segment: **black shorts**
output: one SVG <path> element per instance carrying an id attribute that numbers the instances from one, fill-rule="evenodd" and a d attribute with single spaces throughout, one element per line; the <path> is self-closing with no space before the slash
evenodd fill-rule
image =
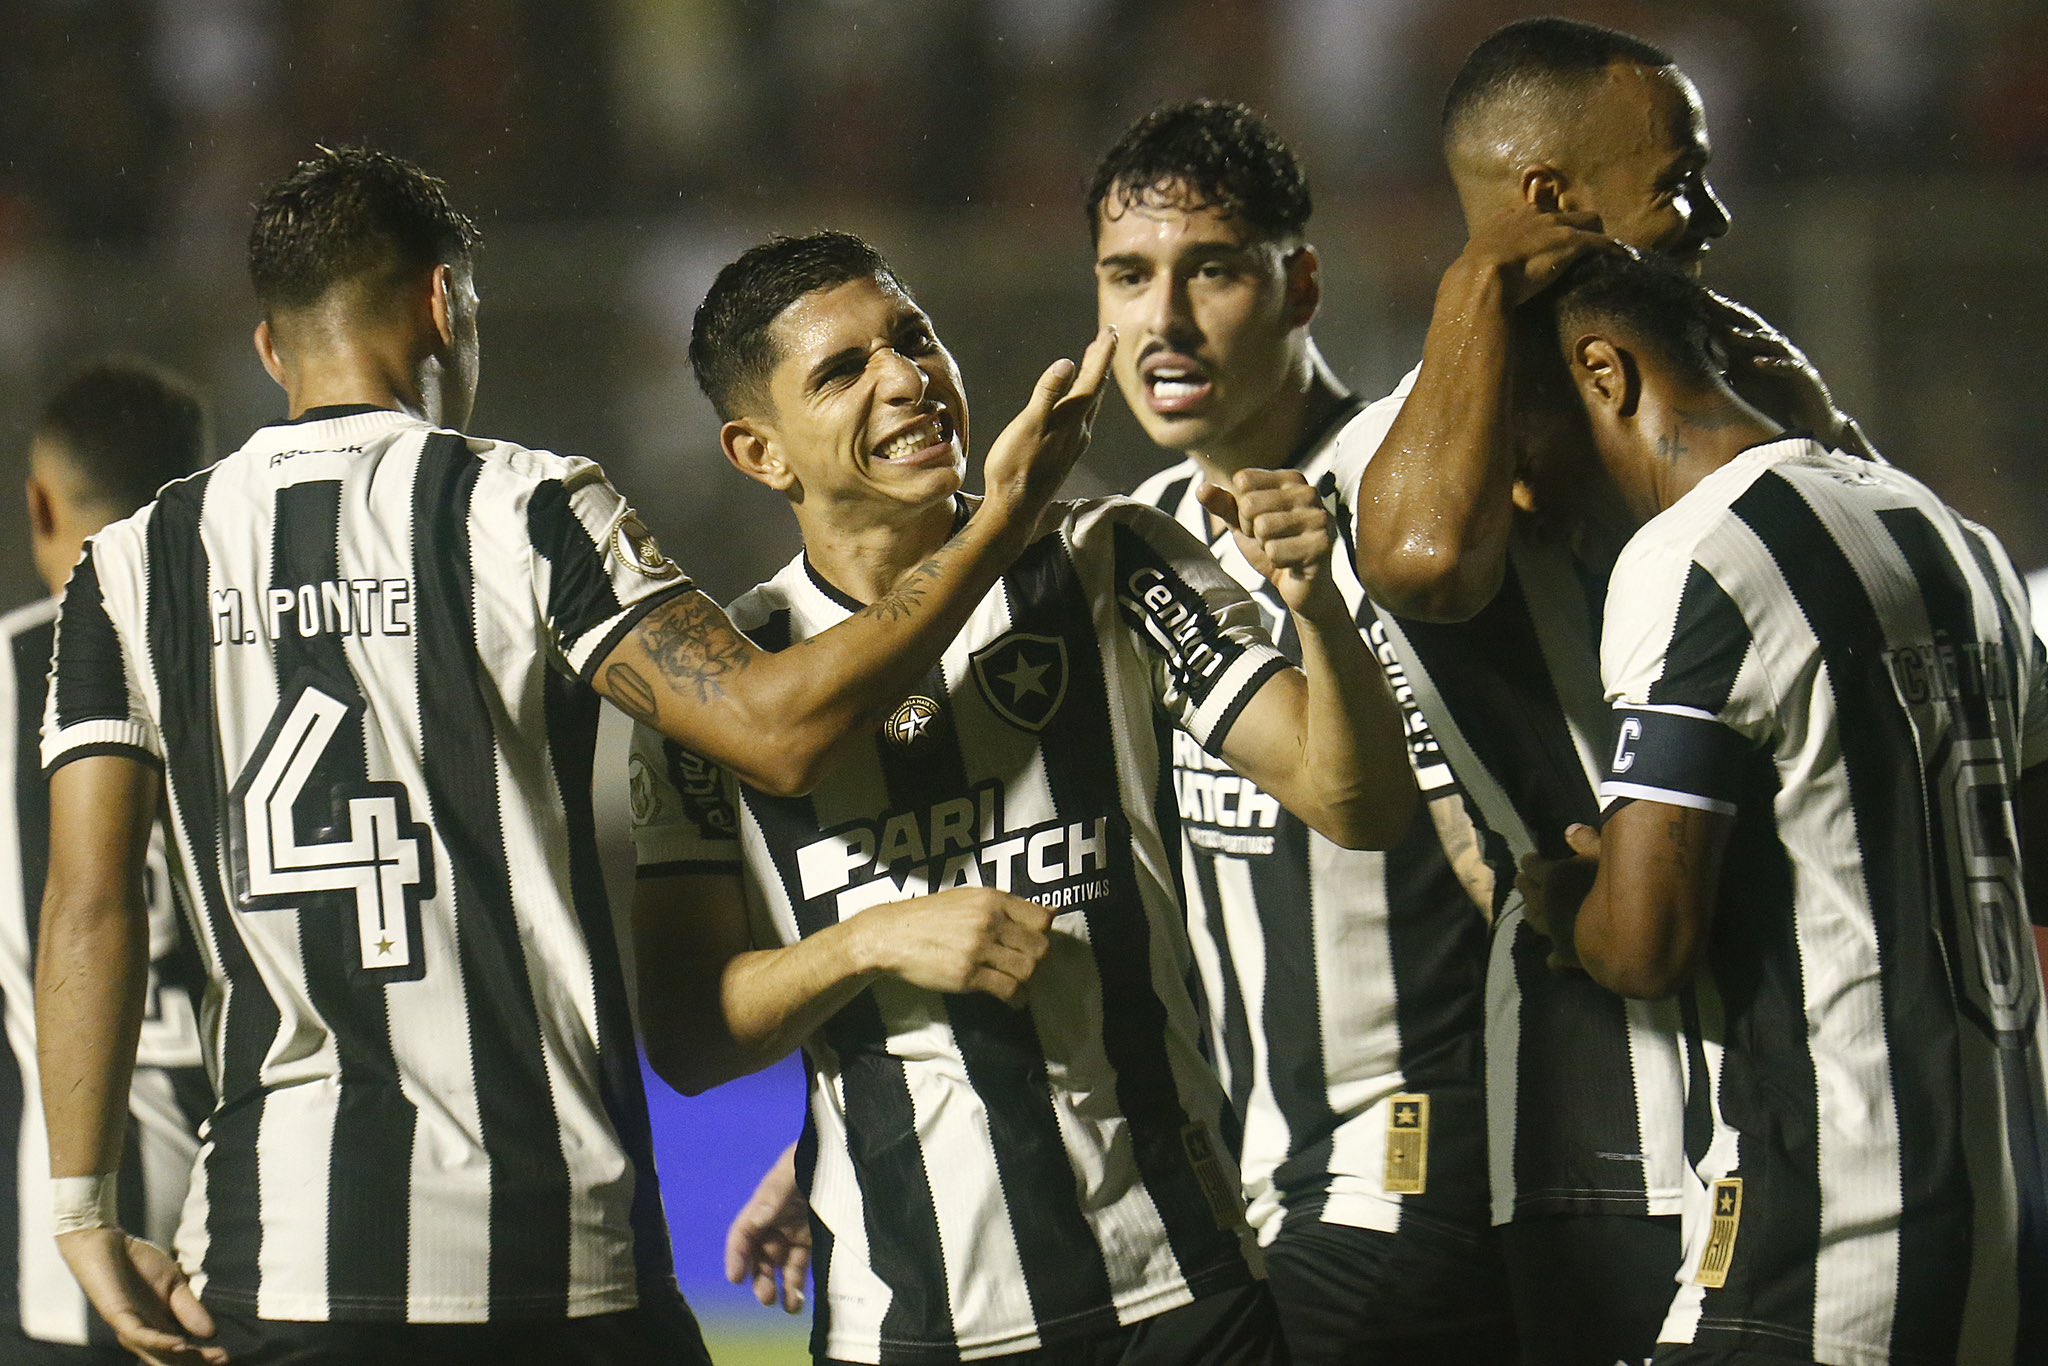
<path id="1" fill-rule="evenodd" d="M 1266 1252 L 1268 1276 L 1292 1359 L 1300 1366 L 1400 1366 L 1428 1362 L 1507 1366 L 1515 1360 L 1516 1343 L 1503 1267 L 1492 1230 L 1468 1238 L 1411 1220 L 1401 1233 L 1391 1234 L 1297 1217 L 1289 1220 Z"/>
<path id="2" fill-rule="evenodd" d="M 643 1293 L 641 1306 L 631 1310 L 580 1318 L 477 1324 L 314 1323 L 260 1319 L 208 1305 L 218 1331 L 211 1341 L 227 1348 L 233 1366 L 370 1366 L 374 1363 L 430 1363 L 441 1366 L 709 1366 L 711 1361 L 693 1315 L 676 1291 Z"/>
<path id="3" fill-rule="evenodd" d="M 1500 1229 L 1524 1366 L 1634 1366 L 1651 1360 L 1665 1317 L 1677 1290 L 1676 1275 L 1683 1255 L 1678 1217 L 1646 1218 L 1622 1215 L 1582 1214 L 1522 1218 Z"/>
<path id="4" fill-rule="evenodd" d="M 1264 1283 L 1218 1292 L 1092 1340 L 1063 1342 L 1044 1348 L 979 1360 L 1010 1366 L 1289 1366 L 1274 1305 Z M 827 1358 L 821 1366 L 851 1366 Z"/>
<path id="5" fill-rule="evenodd" d="M 136 1359 L 118 1347 L 90 1346 L 51 1343 L 28 1337 L 14 1324 L 0 1325 L 0 1362 L 10 1366 L 134 1366 Z M 106 1331 L 102 1324 L 97 1331 Z"/>

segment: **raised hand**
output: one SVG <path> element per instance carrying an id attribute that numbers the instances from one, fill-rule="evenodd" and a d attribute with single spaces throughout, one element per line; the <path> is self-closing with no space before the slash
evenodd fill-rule
<path id="1" fill-rule="evenodd" d="M 1035 516 L 1050 502 L 1088 445 L 1104 393 L 1104 381 L 1116 343 L 1115 329 L 1103 328 L 1090 343 L 1078 367 L 1071 360 L 1057 360 L 1042 375 L 1025 407 L 1004 429 L 989 450 L 984 464 L 984 484 L 990 504 Z"/>
<path id="2" fill-rule="evenodd" d="M 1330 574 L 1330 559 L 1336 536 L 1333 520 L 1315 490 L 1298 470 L 1247 469 L 1236 472 L 1229 489 L 1206 483 L 1197 495 L 1205 507 L 1234 532 L 1241 553 L 1275 587 L 1290 610 L 1345 609 Z"/>
<path id="3" fill-rule="evenodd" d="M 1729 383 L 1742 397 L 1772 417 L 1791 426 L 1812 432 L 1823 443 L 1867 458 L 1875 455 L 1854 422 L 1837 406 L 1827 384 L 1809 358 L 1786 335 L 1750 307 L 1708 289 L 1729 363 Z"/>
<path id="4" fill-rule="evenodd" d="M 766 1308 L 777 1303 L 779 1277 L 781 1306 L 791 1315 L 800 1312 L 805 1302 L 804 1280 L 813 1247 L 808 1204 L 796 1182 L 793 1144 L 781 1153 L 729 1226 L 725 1249 L 725 1270 L 728 1281 L 738 1285 L 751 1278 L 754 1297 Z"/>
<path id="5" fill-rule="evenodd" d="M 1516 887 L 1524 899 L 1525 916 L 1530 926 L 1551 942 L 1548 966 L 1559 971 L 1580 969 L 1574 942 L 1577 916 L 1597 874 L 1601 848 L 1601 835 L 1590 826 L 1574 823 L 1564 833 L 1572 855 L 1556 860 L 1533 852 L 1522 856 Z"/>
<path id="6" fill-rule="evenodd" d="M 66 1233 L 56 1243 L 70 1270 L 99 1314 L 115 1331 L 122 1346 L 142 1360 L 162 1366 L 219 1366 L 229 1361 L 225 1348 L 196 1341 L 213 1335 L 214 1322 L 189 1285 L 179 1265 L 163 1250 L 112 1226 Z"/>
<path id="7" fill-rule="evenodd" d="M 1491 272 L 1500 276 L 1508 305 L 1517 306 L 1545 290 L 1567 266 L 1590 251 L 1624 249 L 1603 233 L 1600 217 L 1590 213 L 1546 213 L 1517 210 L 1499 214 L 1476 227 L 1457 261 L 1451 267 L 1452 272 Z"/>
<path id="8" fill-rule="evenodd" d="M 1053 912 L 1036 903 L 987 887 L 963 887 L 868 909 L 853 920 L 866 942 L 864 962 L 913 986 L 944 993 L 983 992 L 1007 1004 L 1022 1004 L 1026 987 L 1049 950 Z"/>

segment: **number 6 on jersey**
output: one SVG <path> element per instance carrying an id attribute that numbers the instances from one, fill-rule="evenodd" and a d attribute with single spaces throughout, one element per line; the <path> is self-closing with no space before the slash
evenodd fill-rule
<path id="1" fill-rule="evenodd" d="M 314 785 L 312 781 L 345 721 L 359 709 L 308 683 L 280 711 L 231 792 L 232 848 L 244 911 L 319 906 L 329 893 L 351 896 L 357 916 L 361 969 L 418 976 L 413 930 L 418 901 L 433 894 L 433 858 L 425 825 L 412 821 L 408 793 L 400 782 L 369 782 L 366 776 Z M 310 787 L 316 797 L 325 795 L 339 839 L 301 843 L 293 812 Z"/>

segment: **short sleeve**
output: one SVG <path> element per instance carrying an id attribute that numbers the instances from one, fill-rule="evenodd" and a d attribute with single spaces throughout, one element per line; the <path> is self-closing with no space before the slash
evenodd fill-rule
<path id="1" fill-rule="evenodd" d="M 1208 751 L 1216 755 L 1244 706 L 1268 679 L 1292 666 L 1272 645 L 1258 607 L 1199 540 L 1169 516 L 1142 504 L 1119 500 L 1107 520 L 1117 604 L 1126 628 L 1148 670 L 1157 706 Z"/>
<path id="2" fill-rule="evenodd" d="M 648 726 L 636 724 L 629 764 L 629 793 L 640 877 L 655 877 L 681 873 L 736 873 L 742 864 L 733 781 L 720 767 L 673 742 Z"/>
<path id="3" fill-rule="evenodd" d="M 1399 414 L 1419 374 L 1419 365 L 1407 373 L 1392 392 L 1367 406 L 1351 418 L 1335 436 L 1327 476 L 1346 518 L 1348 534 L 1354 543 L 1362 533 L 1358 524 L 1359 490 L 1364 471 L 1378 451 Z"/>
<path id="4" fill-rule="evenodd" d="M 535 551 L 536 599 L 557 649 L 573 671 L 587 681 L 615 644 L 650 610 L 692 588 L 691 580 L 664 554 L 650 531 L 593 462 L 576 459 L 562 477 L 540 482 L 528 502 L 528 529 Z"/>
<path id="5" fill-rule="evenodd" d="M 1683 555 L 1659 551 L 1640 553 L 1641 537 L 1617 563 L 1607 596 L 1602 634 L 1602 677 L 1613 709 L 1616 742 L 1598 792 L 1603 806 L 1640 798 L 1733 815 L 1742 791 L 1746 756 L 1765 740 L 1758 721 L 1772 712 L 1750 630 L 1739 606 L 1705 566 Z"/>
<path id="6" fill-rule="evenodd" d="M 88 545 L 67 586 L 59 618 L 52 681 L 46 700 L 41 758 L 47 772 L 72 760 L 99 754 L 121 754 L 161 766 L 162 748 L 158 730 L 149 714 L 132 652 L 110 610 L 101 580 L 102 542 L 97 538 Z"/>

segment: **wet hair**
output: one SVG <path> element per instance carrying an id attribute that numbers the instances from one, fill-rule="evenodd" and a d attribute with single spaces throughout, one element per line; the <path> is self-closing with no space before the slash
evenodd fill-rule
<path id="1" fill-rule="evenodd" d="M 1615 331 L 1625 340 L 1655 353 L 1681 380 L 1708 388 L 1721 382 L 1727 362 L 1711 298 L 1704 286 L 1664 257 L 1620 252 L 1592 252 L 1571 265 L 1532 306 L 1542 308 L 1553 322 L 1552 336 L 1565 342 L 1591 331 Z"/>
<path id="2" fill-rule="evenodd" d="M 1673 66 L 1673 58 L 1666 51 L 1616 30 L 1560 17 L 1539 17 L 1510 23 L 1483 40 L 1471 53 L 1451 83 L 1442 114 L 1442 131 L 1447 146 L 1488 117 L 1538 107 L 1555 107 L 1559 102 L 1578 98 L 1616 62 L 1659 68 Z"/>
<path id="3" fill-rule="evenodd" d="M 891 266 L 869 242 L 848 232 L 824 230 L 800 236 L 777 236 L 746 251 L 720 271 L 694 315 L 688 356 L 699 386 L 722 420 L 730 421 L 745 408 L 763 400 L 769 376 L 780 359 L 770 327 L 787 308 L 805 296 L 859 279 L 874 278 L 905 295 L 909 293 Z"/>
<path id="4" fill-rule="evenodd" d="M 368 148 L 319 149 L 265 193 L 256 208 L 249 240 L 249 269 L 257 300 L 266 316 L 315 304 L 338 286 L 359 282 L 379 291 L 439 264 L 468 264 L 482 237 L 475 223 L 450 205 L 443 182 L 403 159 Z"/>
<path id="5" fill-rule="evenodd" d="M 193 472 L 209 461 L 209 422 L 203 405 L 189 384 L 147 361 L 116 357 L 95 364 L 70 377 L 48 400 L 37 424 L 36 435 L 56 448 L 55 453 L 76 479 L 81 498 L 122 517 L 149 502 L 161 486 Z"/>
<path id="6" fill-rule="evenodd" d="M 1210 208 L 1240 219 L 1266 240 L 1298 241 L 1306 230 L 1312 210 L 1310 187 L 1298 160 L 1259 114 L 1241 104 L 1206 99 L 1161 105 L 1129 127 L 1099 163 L 1085 202 L 1092 242 L 1098 238 L 1103 215 L 1145 206 L 1189 211 Z"/>

